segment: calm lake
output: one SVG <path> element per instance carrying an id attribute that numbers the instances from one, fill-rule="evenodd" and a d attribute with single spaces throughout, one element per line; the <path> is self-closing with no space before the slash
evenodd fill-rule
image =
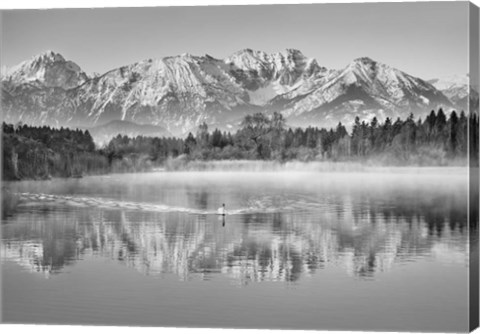
<path id="1" fill-rule="evenodd" d="M 353 173 L 277 172 L 193 172 L 131 174 L 5 183 L 10 192 L 19 194 L 21 201 L 16 211 L 2 220 L 1 233 L 3 321 L 27 323 L 111 324 L 147 326 L 273 328 L 459 332 L 468 330 L 468 275 L 467 170 L 461 168 L 381 170 Z M 224 217 L 215 214 L 223 202 L 228 214 Z"/>

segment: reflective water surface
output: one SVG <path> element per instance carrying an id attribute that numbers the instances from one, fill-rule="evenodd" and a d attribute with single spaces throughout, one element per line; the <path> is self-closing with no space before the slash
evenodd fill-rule
<path id="1" fill-rule="evenodd" d="M 20 204 L 12 214 L 2 220 L 2 244 L 3 320 L 7 322 L 38 323 L 69 323 L 228 327 L 456 331 L 466 331 L 468 319 L 468 289 L 467 176 L 464 169 L 399 169 L 372 173 L 302 173 L 192 172 L 102 176 L 77 179 L 10 183 L 5 186 L 20 198 Z M 226 204 L 227 216 L 215 214 L 222 203 Z"/>

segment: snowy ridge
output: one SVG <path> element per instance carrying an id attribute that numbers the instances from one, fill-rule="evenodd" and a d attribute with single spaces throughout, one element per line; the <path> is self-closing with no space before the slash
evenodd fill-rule
<path id="1" fill-rule="evenodd" d="M 341 70 L 333 70 L 320 66 L 315 59 L 304 56 L 299 50 L 291 49 L 271 54 L 245 48 L 224 59 L 217 59 L 209 55 L 197 56 L 186 54 L 158 59 L 149 59 L 115 69 L 105 73 L 89 77 L 75 63 L 52 51 L 45 52 L 8 70 L 2 77 L 2 99 L 6 121 L 69 126 L 95 126 L 117 120 L 161 126 L 174 135 L 184 135 L 205 121 L 211 127 L 226 129 L 234 128 L 245 114 L 262 111 L 268 112 L 281 111 L 291 124 L 327 126 L 335 125 L 340 121 L 349 124 L 356 115 L 368 117 L 405 116 L 412 112 L 419 114 L 428 112 L 435 107 L 455 108 L 458 100 L 441 91 L 440 87 L 373 60 L 367 57 L 356 59 Z"/>
<path id="2" fill-rule="evenodd" d="M 429 80 L 429 84 L 430 83 L 439 90 L 446 96 L 457 106 L 462 109 L 467 110 L 469 105 L 478 108 L 478 101 L 479 97 L 478 92 L 469 86 L 469 78 L 468 74 L 464 75 L 453 75 L 446 77 Z"/>

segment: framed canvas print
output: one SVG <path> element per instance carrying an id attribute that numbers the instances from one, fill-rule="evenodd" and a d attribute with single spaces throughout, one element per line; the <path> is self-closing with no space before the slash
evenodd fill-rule
<path id="1" fill-rule="evenodd" d="M 95 325 L 168 327 L 419 332 L 468 332 L 478 327 L 479 107 L 479 9 L 467 1 L 440 2 L 350 3 L 133 7 L 124 8 L 7 9 L 1 10 L 1 115 L 2 119 L 0 260 L 1 266 L 1 320 L 2 324 Z"/>

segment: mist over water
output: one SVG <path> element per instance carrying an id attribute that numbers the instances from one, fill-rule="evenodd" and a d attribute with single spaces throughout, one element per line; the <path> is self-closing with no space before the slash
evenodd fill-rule
<path id="1" fill-rule="evenodd" d="M 9 305 L 3 314 L 6 321 L 43 322 L 105 323 L 177 326 L 182 325 L 274 327 L 405 330 L 405 323 L 411 324 L 411 330 L 463 330 L 467 315 L 468 242 L 467 207 L 467 175 L 465 169 L 370 169 L 359 172 L 340 171 L 327 173 L 309 171 L 245 172 L 228 171 L 127 174 L 33 182 L 15 182 L 7 185 L 10 192 L 18 194 L 20 202 L 15 212 L 2 221 L 2 262 L 4 266 L 5 305 Z M 66 304 L 70 310 L 88 310 L 83 320 L 72 319 L 62 311 Z M 375 328 L 362 321 L 382 314 Z M 223 202 L 228 213 L 224 216 L 215 214 Z M 27 298 L 30 293 L 39 297 L 34 300 Z M 48 311 L 40 307 L 41 303 L 49 305 Z M 276 314 L 274 323 L 270 322 L 272 312 Z M 83 280 L 95 282 L 88 287 Z"/>

